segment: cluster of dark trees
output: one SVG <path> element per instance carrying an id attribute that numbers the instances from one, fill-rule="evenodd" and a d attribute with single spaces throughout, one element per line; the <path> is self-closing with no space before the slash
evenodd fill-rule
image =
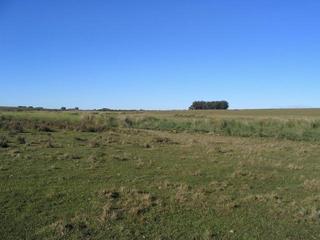
<path id="1" fill-rule="evenodd" d="M 60 110 L 63 111 L 77 111 L 80 109 L 78 107 L 72 108 L 61 107 Z"/>
<path id="2" fill-rule="evenodd" d="M 229 108 L 229 103 L 226 101 L 196 101 L 188 108 L 191 110 L 205 110 L 216 109 L 220 109 L 224 110 Z"/>
<path id="3" fill-rule="evenodd" d="M 17 108 L 21 110 L 29 110 L 27 109 L 34 110 L 43 110 L 44 108 L 43 107 L 39 107 L 27 106 L 18 106 Z"/>

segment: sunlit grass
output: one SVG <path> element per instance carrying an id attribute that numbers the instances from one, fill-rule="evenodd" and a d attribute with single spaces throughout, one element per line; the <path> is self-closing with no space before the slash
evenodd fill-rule
<path id="1" fill-rule="evenodd" d="M 186 112 L 107 113 L 73 112 L 1 112 L 0 123 L 0 135 L 4 145 L 0 147 L 0 236 L 4 239 L 316 239 L 320 238 L 320 195 L 319 158 L 320 154 L 318 118 L 270 117 L 245 118 L 229 117 L 212 118 L 209 112 L 198 112 L 210 117 L 196 117 L 197 112 Z"/>

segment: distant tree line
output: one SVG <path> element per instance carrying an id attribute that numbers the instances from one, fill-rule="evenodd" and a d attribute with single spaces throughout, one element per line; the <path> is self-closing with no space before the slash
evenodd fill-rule
<path id="1" fill-rule="evenodd" d="M 79 107 L 70 108 L 62 107 L 59 109 L 49 108 L 51 109 L 42 107 L 25 106 L 18 106 L 16 109 L 20 111 L 27 110 L 36 110 L 43 111 L 41 110 L 50 111 L 76 111 L 80 110 Z M 12 107 L 12 109 L 15 109 L 15 107 Z"/>
<path id="2" fill-rule="evenodd" d="M 125 111 L 130 112 L 139 112 L 146 111 L 142 109 L 138 110 L 133 109 L 129 110 L 123 109 L 112 109 L 108 108 L 94 109 L 80 109 L 79 107 L 69 108 L 63 106 L 58 109 L 59 108 L 46 108 L 42 107 L 26 106 L 0 106 L 0 110 L 11 111 L 91 111 L 95 112 L 96 111 L 107 112 L 112 111 L 121 112 Z"/>
<path id="3" fill-rule="evenodd" d="M 229 108 L 229 103 L 226 101 L 196 101 L 192 103 L 192 104 L 189 108 L 189 110 L 211 110 L 216 109 L 225 110 Z"/>
<path id="4" fill-rule="evenodd" d="M 5 106 L 0 106 L 0 110 L 15 111 L 80 111 L 80 109 L 78 107 L 72 108 L 61 107 L 60 109 L 50 108 L 39 107 L 29 106 L 19 106 L 15 107 Z"/>

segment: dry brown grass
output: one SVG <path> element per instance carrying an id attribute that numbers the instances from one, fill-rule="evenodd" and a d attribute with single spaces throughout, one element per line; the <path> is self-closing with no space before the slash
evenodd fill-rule
<path id="1" fill-rule="evenodd" d="M 101 221 L 107 221 L 118 220 L 124 217 L 129 215 L 133 217 L 142 217 L 146 213 L 153 207 L 160 204 L 160 201 L 150 193 L 143 191 L 135 190 L 137 189 L 120 188 L 119 191 L 111 190 L 106 190 L 102 191 L 102 197 L 106 202 L 102 209 L 102 212 L 100 218 Z"/>
<path id="2" fill-rule="evenodd" d="M 257 194 L 249 195 L 241 200 L 244 202 L 245 202 L 249 203 L 253 201 L 254 202 L 266 203 L 268 202 L 280 204 L 282 201 L 281 197 L 276 193 L 275 192 L 271 192 L 269 193 L 261 194 Z"/>
<path id="3" fill-rule="evenodd" d="M 286 167 L 290 170 L 302 170 L 303 168 L 303 166 L 302 165 L 292 164 L 294 163 L 290 164 Z"/>
<path id="4" fill-rule="evenodd" d="M 308 190 L 311 191 L 320 191 L 320 180 L 318 179 L 307 179 L 309 180 L 305 180 L 303 183 L 303 187 Z"/>

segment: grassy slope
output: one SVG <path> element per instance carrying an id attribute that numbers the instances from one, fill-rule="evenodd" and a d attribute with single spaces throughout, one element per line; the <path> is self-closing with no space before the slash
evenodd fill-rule
<path id="1" fill-rule="evenodd" d="M 4 239 L 202 239 L 320 239 L 320 191 L 319 162 L 320 151 L 318 141 L 293 141 L 282 139 L 254 137 L 234 137 L 218 136 L 213 134 L 190 132 L 173 132 L 126 128 L 116 128 L 107 131 L 92 133 L 66 130 L 49 133 L 31 129 L 21 133 L 14 133 L 2 129 L 0 134 L 9 140 L 9 148 L 0 148 L 0 236 Z M 212 119 L 212 114 L 223 119 L 230 117 L 239 120 L 240 114 L 242 118 L 267 117 L 286 119 L 298 118 L 317 119 L 320 115 L 318 110 L 302 111 L 283 111 L 190 112 L 111 113 L 120 119 L 127 117 L 133 118 L 142 117 L 170 118 L 178 122 L 182 118 L 197 118 L 200 114 Z M 13 113 L 14 117 L 34 119 L 69 119 L 80 122 L 81 116 L 68 113 Z M 18 144 L 18 136 L 25 136 L 26 144 Z"/>

